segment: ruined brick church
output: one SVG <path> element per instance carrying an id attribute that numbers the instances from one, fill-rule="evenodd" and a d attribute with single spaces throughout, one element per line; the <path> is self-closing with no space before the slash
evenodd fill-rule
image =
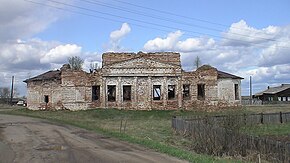
<path id="1" fill-rule="evenodd" d="M 179 53 L 168 52 L 148 53 L 138 52 L 140 53 L 104 53 L 102 56 L 102 68 L 89 73 L 81 70 L 72 70 L 68 64 L 66 64 L 58 70 L 49 71 L 35 77 L 25 80 L 27 84 L 27 104 L 28 108 L 33 110 L 48 109 L 57 109 L 80 110 L 95 108 L 111 108 L 128 109 L 147 110 L 156 109 L 161 110 L 184 109 L 193 109 L 208 106 L 236 106 L 241 104 L 241 81 L 243 78 L 217 70 L 217 69 L 207 65 L 202 66 L 195 71 L 185 72 L 181 66 Z"/>

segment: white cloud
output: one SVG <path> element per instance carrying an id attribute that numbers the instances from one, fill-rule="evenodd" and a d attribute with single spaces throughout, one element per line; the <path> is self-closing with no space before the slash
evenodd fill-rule
<path id="1" fill-rule="evenodd" d="M 123 23 L 121 27 L 121 29 L 113 31 L 112 33 L 111 31 L 110 37 L 111 41 L 116 42 L 120 40 L 129 33 L 130 33 L 131 29 L 129 25 L 127 23 Z"/>
<path id="2" fill-rule="evenodd" d="M 184 34 L 184 33 L 178 30 L 178 31 L 170 33 L 165 37 L 167 38 L 162 38 L 158 37 L 152 40 L 147 41 L 144 46 L 144 50 L 147 51 L 173 51 L 186 52 L 190 52 L 204 49 L 213 47 L 215 44 L 215 43 L 214 39 L 210 38 L 211 39 L 205 38 L 189 38 L 183 41 L 180 40 L 182 35 Z"/>
<path id="3" fill-rule="evenodd" d="M 8 40 L 15 40 L 21 38 L 28 38 L 42 31 L 48 27 L 52 23 L 59 19 L 59 14 L 57 11 L 47 7 L 41 7 L 38 5 L 22 0 L 1 0 L 0 11 L 0 42 Z M 46 4 L 50 3 L 49 1 L 39 0 L 38 3 L 42 3 Z"/>
<path id="4" fill-rule="evenodd" d="M 215 43 L 214 39 L 210 38 L 211 39 L 201 38 L 189 38 L 184 41 L 178 41 L 177 46 L 176 44 L 176 49 L 179 51 L 185 52 L 189 52 L 193 51 L 200 50 L 207 48 L 210 48 L 214 46 L 215 44 Z"/>
<path id="5" fill-rule="evenodd" d="M 290 63 L 290 54 L 289 52 L 290 48 L 286 48 L 289 47 L 290 43 L 290 33 L 289 31 L 288 36 L 286 35 L 283 37 L 287 39 L 279 39 L 279 42 L 274 43 L 265 48 L 261 51 L 261 54 L 259 60 L 259 65 L 262 66 L 270 66 L 279 64 L 283 64 Z"/>
<path id="6" fill-rule="evenodd" d="M 94 54 L 88 57 L 86 57 L 86 59 L 84 61 L 83 69 L 89 71 L 90 69 L 94 69 L 101 68 L 102 66 L 101 57 L 103 56 L 100 54 L 94 53 Z"/>
<path id="7" fill-rule="evenodd" d="M 152 40 L 149 40 L 146 44 L 145 42 L 144 49 L 146 51 L 162 51 L 166 50 L 173 51 L 175 48 L 176 44 L 178 41 L 178 40 L 183 34 L 182 32 L 178 30 L 178 31 L 171 33 L 169 33 L 167 37 L 164 39 L 163 39 L 159 37 Z"/>
<path id="8" fill-rule="evenodd" d="M 4 43 L 0 44 L 0 52 L 1 50 L 0 56 L 1 60 L 0 61 L 0 68 L 3 70 L 13 70 L 17 71 L 20 69 L 24 69 L 28 70 L 35 69 L 39 69 L 40 67 L 47 68 L 49 67 L 49 64 L 44 64 L 40 63 L 41 56 L 47 53 L 48 49 L 51 49 L 60 44 L 54 41 L 48 42 L 37 39 L 29 39 L 31 40 L 23 41 L 20 40 L 16 41 L 11 41 Z"/>
<path id="9" fill-rule="evenodd" d="M 37 34 L 48 28 L 50 24 L 64 17 L 63 13 L 51 8 L 38 5 L 22 0 L 2 0 L 0 7 L 0 73 L 1 87 L 10 87 L 11 75 L 15 75 L 15 87 L 20 88 L 21 95 L 25 94 L 25 85 L 22 81 L 27 78 L 44 72 L 54 67 L 55 63 L 53 62 L 59 62 L 63 54 L 55 55 L 52 49 L 62 45 L 60 42 L 54 41 L 45 41 L 33 38 Z M 49 4 L 53 2 L 43 0 L 39 0 L 37 3 Z M 73 51 L 68 51 L 65 55 Z M 70 2 L 73 0 L 64 0 Z M 49 59 L 51 63 L 48 62 Z"/>
<path id="10" fill-rule="evenodd" d="M 213 38 L 197 37 L 182 39 L 183 35 L 183 31 L 178 31 L 170 33 L 164 38 L 158 37 L 148 41 L 144 44 L 144 51 L 176 51 L 181 53 L 181 57 L 182 65 L 185 70 L 194 70 L 193 62 L 195 57 L 199 56 L 203 64 L 209 64 L 216 67 L 220 70 L 235 74 L 245 78 L 242 82 L 243 92 L 244 96 L 248 94 L 249 76 L 253 77 L 255 86 L 254 93 L 263 90 L 269 85 L 278 85 L 282 83 L 289 83 L 290 79 L 290 25 L 281 27 L 275 26 L 270 26 L 260 29 L 252 27 L 243 20 L 232 24 L 227 31 L 222 33 L 222 35 L 226 39 L 214 40 Z"/>
<path id="11" fill-rule="evenodd" d="M 130 33 L 131 29 L 129 25 L 130 24 L 125 23 L 124 22 L 119 30 L 112 31 L 110 34 L 110 44 L 108 48 L 108 51 L 118 51 L 122 49 L 122 47 L 120 45 L 121 40 L 127 35 Z"/>
<path id="12" fill-rule="evenodd" d="M 62 63 L 66 62 L 68 57 L 75 56 L 79 56 L 81 53 L 81 47 L 74 44 L 67 44 L 65 45 L 60 45 L 50 50 L 41 57 L 43 58 L 40 58 L 40 63 Z"/>
<path id="13" fill-rule="evenodd" d="M 237 46 L 252 46 L 255 44 L 260 45 L 258 44 L 270 42 L 275 40 L 281 30 L 279 27 L 272 26 L 268 26 L 267 28 L 260 29 L 256 29 L 254 28 L 249 26 L 244 20 L 240 20 L 239 22 L 235 23 L 233 23 L 227 31 L 223 33 L 223 38 L 224 36 L 223 43 L 224 45 Z"/>
<path id="14" fill-rule="evenodd" d="M 69 56 L 73 56 L 77 55 L 85 59 L 85 64 L 83 67 L 85 71 L 88 71 L 87 63 L 92 61 L 100 63 L 101 59 L 100 55 L 93 53 L 89 52 L 85 53 L 81 51 L 83 49 L 79 46 L 74 44 L 63 44 L 59 42 L 51 41 L 45 41 L 38 39 L 30 39 L 25 41 L 23 40 L 19 40 L 3 44 L 0 44 L 0 59 L 0 77 L 1 87 L 10 87 L 11 77 L 13 74 L 17 80 L 15 83 L 15 87 L 17 87 L 20 92 L 20 95 L 24 95 L 26 89 L 25 83 L 23 83 L 23 80 L 40 74 L 52 69 L 58 69 L 65 63 L 67 63 L 67 59 Z"/>

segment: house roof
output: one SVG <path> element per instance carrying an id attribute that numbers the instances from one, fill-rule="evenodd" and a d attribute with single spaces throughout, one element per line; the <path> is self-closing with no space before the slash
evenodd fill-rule
<path id="1" fill-rule="evenodd" d="M 279 86 L 273 87 L 269 87 L 268 89 L 261 92 L 255 94 L 255 96 L 260 96 L 264 94 L 275 94 L 290 88 L 290 84 L 282 84 Z"/>
<path id="2" fill-rule="evenodd" d="M 218 76 L 218 78 L 225 78 L 240 79 L 244 79 L 244 78 L 231 74 L 221 71 L 217 70 Z"/>
<path id="3" fill-rule="evenodd" d="M 57 79 L 61 79 L 61 71 L 57 70 L 52 70 L 50 71 L 49 71 L 39 75 L 32 78 L 27 79 L 23 82 L 27 82 L 25 83 L 32 81 L 37 81 L 46 80 Z"/>

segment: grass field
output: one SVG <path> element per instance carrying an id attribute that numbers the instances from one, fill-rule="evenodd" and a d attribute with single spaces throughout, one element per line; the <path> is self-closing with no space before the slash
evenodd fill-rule
<path id="1" fill-rule="evenodd" d="M 242 127 L 241 130 L 243 132 L 251 135 L 268 137 L 277 140 L 290 141 L 290 123 L 284 123 L 282 124 L 266 124 L 260 125 L 262 124 L 252 126 Z"/>
<path id="2" fill-rule="evenodd" d="M 172 116 L 180 115 L 184 116 L 197 115 L 206 115 L 229 114 L 255 113 L 260 112 L 272 112 L 270 111 L 278 112 L 283 110 L 283 112 L 290 111 L 290 106 L 279 106 L 279 108 L 274 106 L 260 107 L 247 107 L 237 110 L 231 110 L 207 113 L 206 112 L 188 111 L 155 111 L 157 110 L 147 111 L 117 110 L 115 109 L 99 109 L 83 111 L 77 111 L 73 112 L 69 111 L 32 111 L 25 109 L 14 109 L 16 108 L 4 109 L 2 105 L 2 113 L 24 115 L 41 118 L 73 125 L 91 130 L 110 136 L 133 143 L 139 144 L 141 145 L 163 153 L 193 162 L 242 162 L 231 158 L 222 158 L 209 156 L 205 155 L 197 154 L 189 150 L 192 142 L 178 134 L 177 136 L 171 128 L 171 120 Z M 253 129 L 253 131 L 257 131 L 259 129 Z M 290 130 L 285 127 L 289 132 Z M 251 130 L 246 132 L 252 132 Z"/>
<path id="3" fill-rule="evenodd" d="M 252 126 L 244 127 L 242 129 L 243 132 L 253 135 L 260 136 L 265 136 L 280 140 L 285 140 L 290 141 L 290 136 L 289 138 L 290 132 L 290 123 L 282 124 L 266 124 L 260 125 L 262 124 Z M 261 112 L 265 113 L 284 112 L 290 112 L 290 105 L 266 105 L 262 106 L 252 106 L 244 107 L 244 110 L 249 112 L 256 113 L 261 113 Z"/>

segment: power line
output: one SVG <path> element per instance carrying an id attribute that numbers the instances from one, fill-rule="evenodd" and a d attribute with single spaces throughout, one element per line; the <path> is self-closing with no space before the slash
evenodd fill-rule
<path id="1" fill-rule="evenodd" d="M 82 2 L 88 2 L 86 3 L 102 6 L 109 8 L 118 10 L 126 12 L 131 13 L 138 15 L 144 16 L 160 20 L 163 20 L 169 22 L 173 22 L 179 24 L 183 24 L 189 26 L 195 26 L 199 28 L 211 30 L 215 31 L 222 32 L 222 30 L 198 25 L 185 22 L 178 21 L 174 20 L 176 19 L 164 18 L 154 15 L 149 15 L 143 12 L 138 11 L 129 9 L 128 8 L 120 7 L 119 7 L 115 5 L 101 2 L 85 0 L 79 0 Z"/>
<path id="2" fill-rule="evenodd" d="M 186 22 L 178 21 L 174 20 L 176 19 L 164 18 L 159 16 L 151 15 L 146 14 L 146 13 L 122 7 L 119 7 L 115 5 L 101 2 L 85 0 L 81 0 L 82 2 L 86 2 L 87 3 L 101 6 L 109 8 L 126 12 L 131 13 L 138 15 L 140 15 L 148 17 L 155 19 L 161 20 L 173 23 L 187 25 L 185 26 L 196 27 L 202 29 L 210 30 L 213 31 L 222 32 L 224 31 L 219 29 L 203 26 Z M 268 41 L 275 41 L 277 40 L 261 37 L 255 36 L 255 37 L 243 34 L 232 32 L 231 33 L 231 34 L 240 36 L 250 38 L 267 40 Z M 123 2 L 126 3 L 127 5 L 127 2 Z"/>
<path id="3" fill-rule="evenodd" d="M 169 29 L 180 30 L 182 29 L 179 28 L 178 28 L 170 26 L 163 25 L 151 22 L 149 22 L 132 18 L 130 18 L 122 16 L 109 13 L 99 11 L 83 7 L 80 7 L 78 6 L 65 3 L 52 0 L 46 0 L 57 4 L 59 4 L 67 6 L 74 8 L 83 10 L 100 14 L 115 17 L 125 19 L 141 23 L 148 24 L 152 25 Z M 222 38 L 221 37 L 216 35 L 203 33 L 201 32 L 197 32 L 189 30 L 183 29 L 182 30 L 183 31 L 191 33 L 201 34 L 203 35 L 207 35 L 218 38 Z M 235 40 L 238 41 L 240 40 Z"/>
<path id="4" fill-rule="evenodd" d="M 129 20 L 141 23 L 148 24 L 155 26 L 169 29 L 180 30 L 191 33 L 195 33 L 205 35 L 207 35 L 218 38 L 222 38 L 228 40 L 237 41 L 239 42 L 248 44 L 248 42 L 246 41 L 228 38 L 223 37 L 210 34 L 207 34 L 199 32 L 192 31 L 184 29 L 177 29 L 179 28 L 164 25 L 156 24 L 157 23 L 148 22 L 131 18 L 121 16 L 108 13 L 102 12 L 95 10 L 77 6 L 61 2 L 59 2 L 52 0 L 48 0 L 48 1 L 65 6 L 78 9 L 87 11 L 97 13 L 108 16 L 120 18 Z M 85 13 L 67 9 L 59 7 L 33 1 L 29 0 L 23 0 L 25 1 L 36 4 L 44 6 L 46 6 L 54 8 L 61 10 L 79 14 L 92 17 L 98 18 L 115 22 L 119 22 L 123 23 L 123 21 L 118 20 L 105 17 L 98 16 Z M 157 30 L 165 32 L 170 32 L 172 31 L 165 30 L 158 28 L 150 27 L 134 23 L 130 23 L 130 24 L 144 28 L 148 29 L 148 28 Z M 199 37 L 196 35 L 190 35 L 186 33 L 184 35 Z M 266 46 L 264 45 L 259 45 L 259 42 L 257 42 L 253 44 L 257 44 L 259 46 Z M 286 48 L 290 48 L 288 47 L 283 47 Z"/>
<path id="5" fill-rule="evenodd" d="M 56 6 L 50 5 L 43 3 L 36 2 L 29 0 L 24 0 L 24 1 L 38 5 L 40 5 L 44 6 L 49 7 L 63 11 L 64 11 L 77 14 L 85 16 L 87 16 L 91 17 L 105 20 L 109 21 L 114 22 L 124 23 L 124 21 L 116 20 L 118 19 L 113 19 L 105 17 L 99 16 L 94 15 L 81 12 L 68 9 Z M 170 31 L 161 29 L 147 26 L 142 25 L 134 23 L 129 23 L 131 24 L 135 26 L 136 26 L 148 29 L 148 28 L 161 31 L 163 32 L 167 32 L 168 33 L 172 31 Z M 199 35 L 191 35 L 187 34 L 188 36 L 192 36 L 196 37 Z"/>
<path id="6" fill-rule="evenodd" d="M 124 4 L 136 7 L 143 9 L 144 9 L 156 12 L 165 14 L 178 17 L 183 18 L 190 20 L 197 21 L 210 24 L 213 25 L 224 27 L 228 27 L 227 28 L 230 26 L 224 24 L 210 21 L 198 18 L 195 18 L 182 15 L 170 12 L 164 10 L 160 10 L 148 7 L 135 4 L 127 2 L 126 2 L 119 0 L 111 0 L 113 1 Z M 243 29 L 235 27 L 231 27 L 233 28 L 243 30 L 245 30 L 250 31 L 247 29 Z"/>
<path id="7" fill-rule="evenodd" d="M 118 0 L 111 0 L 113 1 L 125 4 L 136 7 L 149 10 L 152 11 L 160 13 L 162 13 L 173 16 L 181 17 L 186 19 L 193 20 L 206 23 L 210 24 L 215 25 L 226 27 L 227 27 L 229 26 L 225 25 L 222 24 L 209 21 L 196 18 L 194 18 L 182 15 L 177 14 L 162 10 L 159 10 L 152 8 L 139 5 L 138 5 L 131 3 Z"/>
<path id="8" fill-rule="evenodd" d="M 127 2 L 120 0 L 110 0 L 113 1 L 124 4 L 135 7 L 148 10 L 159 13 L 165 14 L 182 18 L 184 18 L 188 20 L 198 21 L 200 22 L 207 23 L 209 24 L 218 26 L 223 27 L 229 28 L 229 26 L 221 23 L 213 22 L 211 21 L 198 18 L 195 18 L 187 16 L 174 13 L 163 10 L 156 9 L 145 6 L 138 5 L 133 3 Z M 231 34 L 243 36 L 251 38 L 259 38 L 264 40 L 273 41 L 278 41 L 274 39 L 265 38 L 261 37 L 254 36 L 256 37 L 251 36 L 247 36 L 242 34 L 236 33 L 231 33 Z M 230 28 L 237 29 L 243 31 L 250 31 L 249 29 L 245 29 L 236 27 L 232 27 Z M 277 47 L 286 48 L 290 48 L 289 46 L 281 46 L 277 45 Z M 213 27 L 212 29 L 214 29 Z"/>

